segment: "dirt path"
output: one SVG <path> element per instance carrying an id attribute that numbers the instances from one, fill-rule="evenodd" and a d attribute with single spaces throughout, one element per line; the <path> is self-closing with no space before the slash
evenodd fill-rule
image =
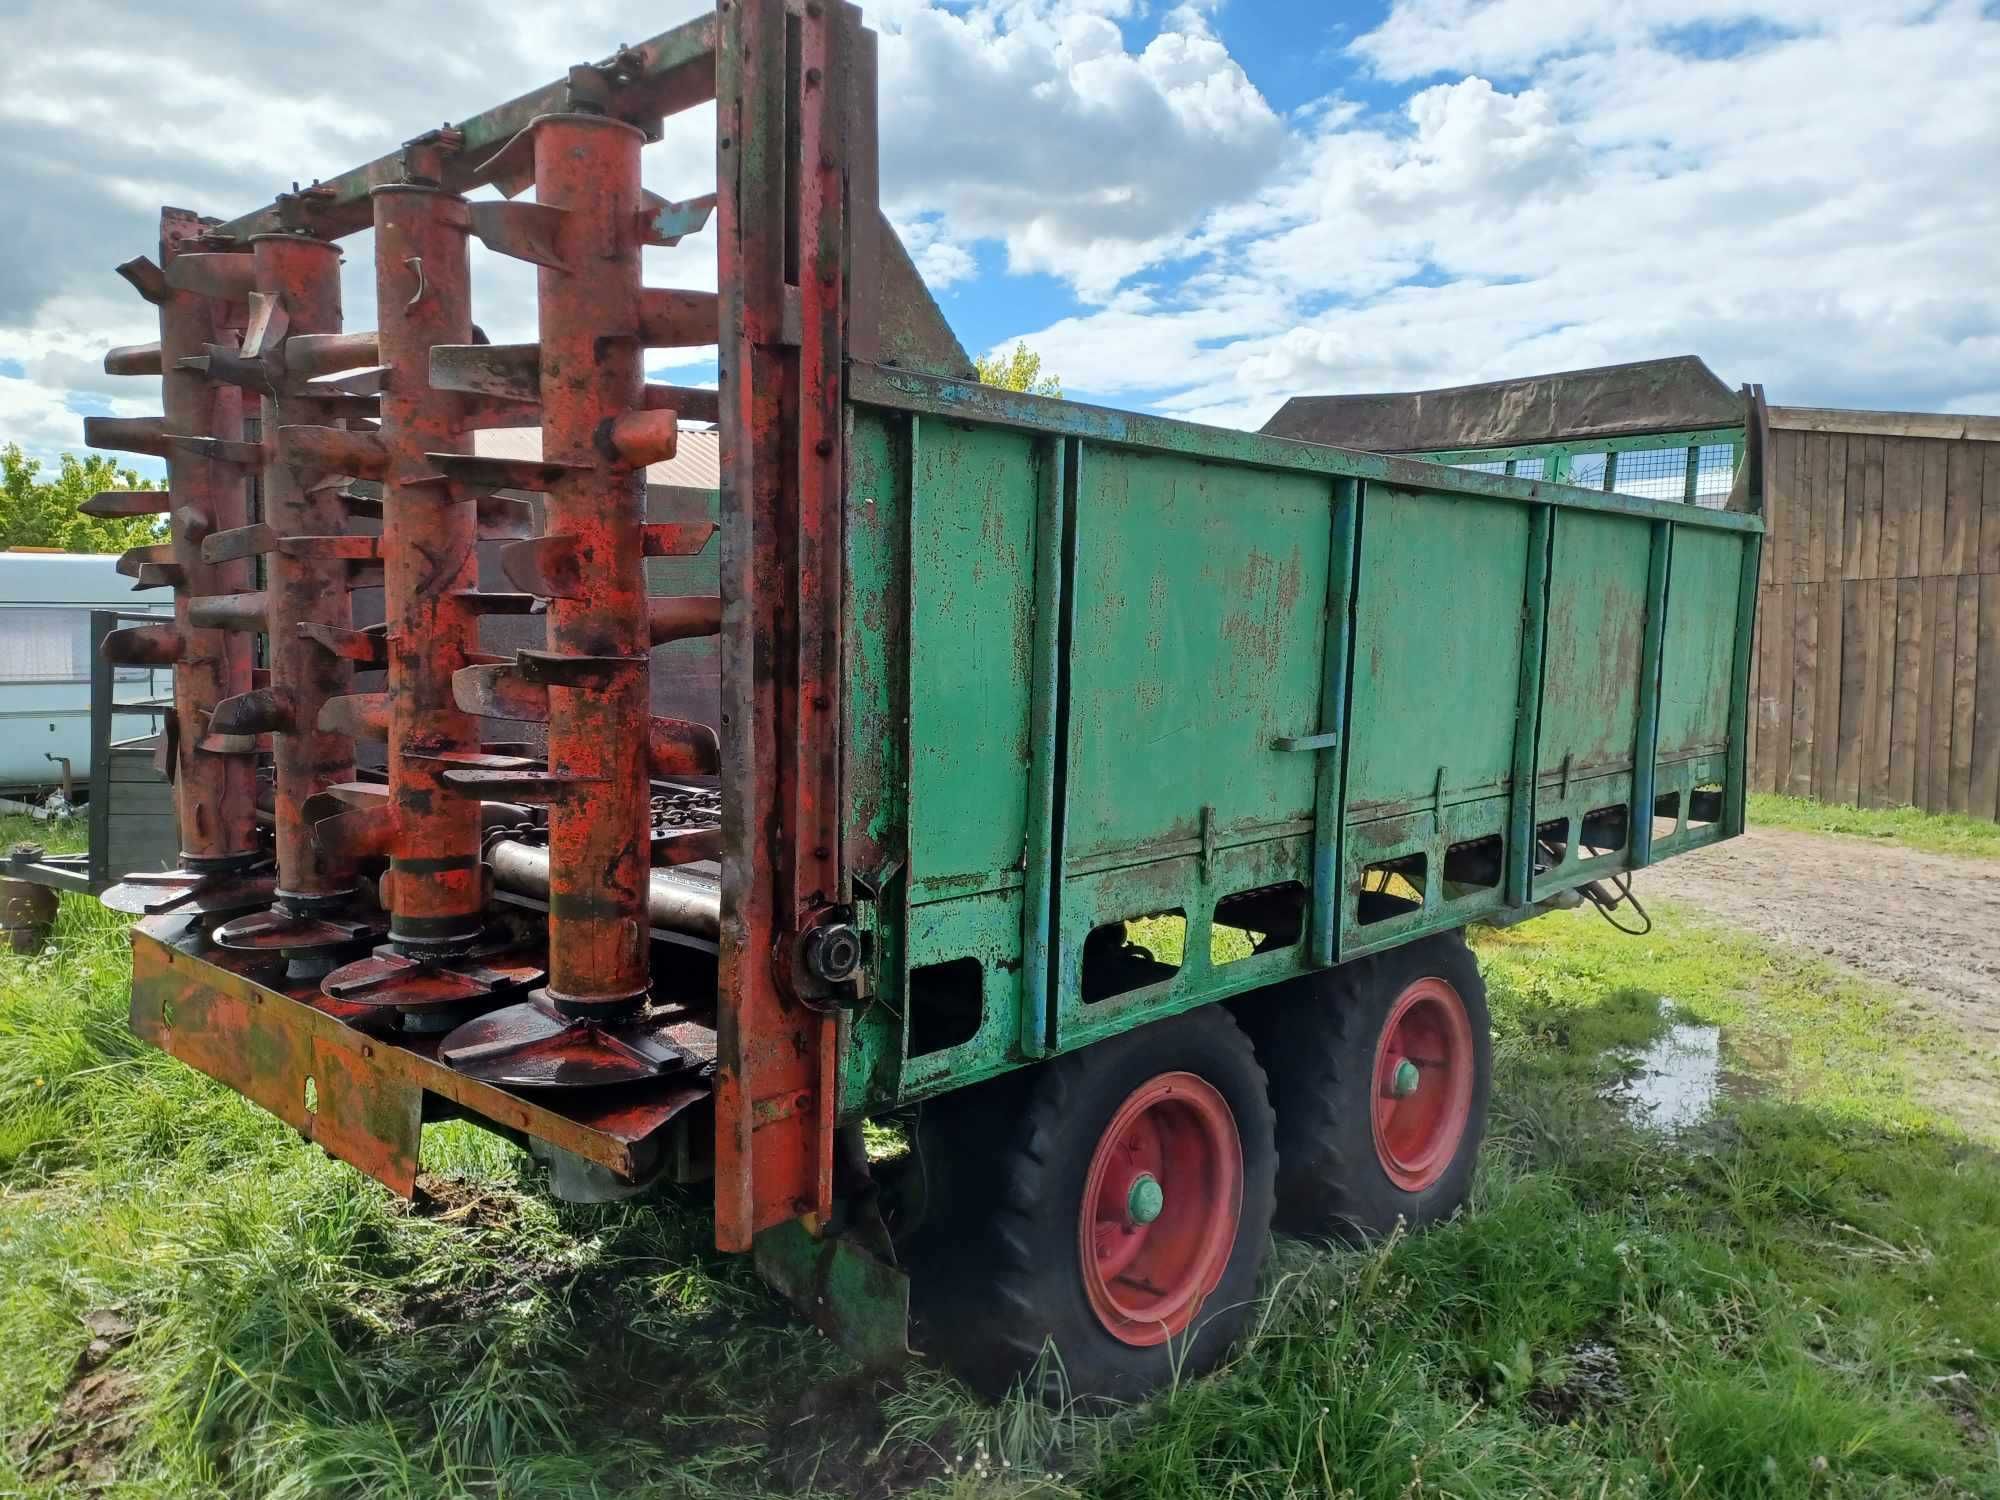
<path id="1" fill-rule="evenodd" d="M 1870 840 L 1781 829 L 1754 829 L 1736 840 L 1666 861 L 1638 878 L 1638 895 L 1682 902 L 1761 936 L 1817 952 L 1869 977 L 1898 984 L 1931 1003 L 1943 1017 L 1964 1029 L 1988 1055 L 2000 1051 L 2000 861 L 1928 854 Z"/>

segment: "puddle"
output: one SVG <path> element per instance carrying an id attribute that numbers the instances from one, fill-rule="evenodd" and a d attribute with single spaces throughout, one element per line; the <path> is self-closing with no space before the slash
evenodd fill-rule
<path id="1" fill-rule="evenodd" d="M 1607 1091 L 1607 1097 L 1618 1102 L 1634 1125 L 1663 1134 L 1677 1134 L 1708 1122 L 1722 1099 L 1740 1095 L 1749 1089 L 1749 1080 L 1729 1067 L 1720 1026 L 1672 1019 L 1672 1006 L 1661 1005 L 1666 1024 L 1660 1035 L 1645 1048 L 1621 1049 L 1614 1054 L 1627 1067 L 1626 1077 Z"/>

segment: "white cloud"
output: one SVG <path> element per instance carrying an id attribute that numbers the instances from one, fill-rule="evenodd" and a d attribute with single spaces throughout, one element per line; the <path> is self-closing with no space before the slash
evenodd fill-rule
<path id="1" fill-rule="evenodd" d="M 982 0 L 949 9 L 907 0 L 870 13 L 881 28 L 883 178 L 885 199 L 900 220 L 937 213 L 953 239 L 990 238 L 1005 242 L 1012 270 L 1047 272 L 1069 280 L 1088 297 L 1105 298 L 1129 275 L 1172 251 L 1217 206 L 1252 195 L 1283 160 L 1284 127 L 1197 9 L 1173 10 L 1143 49 L 1131 53 L 1115 20 L 1137 14 L 1129 0 Z"/>
<path id="2" fill-rule="evenodd" d="M 1418 91 L 1400 119 L 1330 110 L 1295 170 L 1249 205 L 1215 215 L 1203 240 L 1205 273 L 1182 289 L 1158 288 L 1147 312 L 1117 307 L 1026 334 L 1070 385 L 1183 413 L 1256 421 L 1293 393 L 1419 388 L 1680 352 L 1700 353 L 1728 380 L 1762 380 L 1778 401 L 1967 408 L 2000 386 L 2000 292 L 1991 275 L 2000 228 L 2000 120 L 1988 82 L 2000 67 L 2000 25 L 1964 0 L 1909 18 L 1908 7 L 1873 5 L 1736 50 L 1685 47 L 1675 17 L 1746 15 L 1748 7 L 1650 5 L 1634 25 L 1613 26 L 1626 8 L 1582 1 L 1553 7 L 1571 22 L 1502 54 L 1488 11 L 1519 19 L 1538 7 L 1403 0 L 1357 50 L 1420 75 L 1452 54 L 1536 63 L 1532 82 L 1509 88 L 1473 75 Z M 1158 365 L 1105 354 L 1119 340 L 1171 355 L 1179 379 L 1166 395 Z M 1233 332 L 1214 337 L 1218 304 L 1242 314 Z M 1764 12 L 1787 22 L 1788 0 Z"/>
<path id="3" fill-rule="evenodd" d="M 1223 0 L 868 0 L 881 40 L 884 198 L 920 267 L 936 289 L 1004 301 L 1006 281 L 980 282 L 980 241 L 1003 245 L 1010 269 L 1065 278 L 1087 310 L 1025 334 L 1069 388 L 1201 418 L 1255 424 L 1291 393 L 1439 385 L 1619 359 L 1696 351 L 1730 379 L 1760 379 L 1780 401 L 1991 409 L 2000 386 L 2000 306 L 1991 248 L 2000 236 L 2000 120 L 1988 80 L 2000 74 L 2000 21 L 1964 0 L 1392 0 L 1384 22 L 1351 44 L 1353 64 L 1415 89 L 1385 111 L 1336 95 L 1277 114 L 1229 51 Z M 48 452 L 79 442 L 81 406 L 156 411 L 152 382 L 111 380 L 96 367 L 104 345 L 152 337 L 147 309 L 110 277 L 110 264 L 146 248 L 159 201 L 231 214 L 300 179 L 345 168 L 440 120 L 491 105 L 585 58 L 707 8 L 707 0 L 584 0 L 552 11 L 441 0 L 413 9 L 366 0 L 328 10 L 291 0 L 224 0 L 192 9 L 124 0 L 29 0 L 9 36 L 35 64 L 0 101 L 0 176 L 17 211 L 0 225 L 0 357 L 22 364 L 24 379 L 0 378 L 0 434 Z M 678 198 L 712 186 L 713 110 L 678 116 L 646 159 L 648 186 Z M 533 338 L 533 270 L 475 251 L 476 316 L 497 341 Z M 713 239 L 647 255 L 652 284 L 713 287 Z M 369 243 L 348 240 L 348 324 L 373 321 Z M 132 129 L 135 91 L 163 76 L 175 94 Z"/>
<path id="4" fill-rule="evenodd" d="M 933 292 L 939 292 L 973 278 L 977 273 L 977 262 L 972 252 L 966 245 L 951 237 L 943 223 L 935 217 L 896 220 L 893 225 L 917 269 Z"/>
<path id="5" fill-rule="evenodd" d="M 1689 34 L 1700 28 L 1755 28 L 1774 35 L 1820 32 L 1854 23 L 1902 22 L 1925 16 L 1935 8 L 1931 0 L 1845 0 L 1832 8 L 1816 0 L 1396 0 L 1382 24 L 1356 41 L 1353 50 L 1389 79 L 1404 81 L 1445 73 L 1488 71 L 1519 76 L 1548 59 L 1645 46 L 1664 37 Z"/>

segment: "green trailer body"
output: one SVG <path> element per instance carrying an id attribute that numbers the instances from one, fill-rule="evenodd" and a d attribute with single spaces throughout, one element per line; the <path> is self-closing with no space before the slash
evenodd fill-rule
<path id="1" fill-rule="evenodd" d="M 874 1115 L 1183 1011 L 1470 922 L 1514 919 L 1581 887 L 1741 832 L 1753 596 L 1763 523 L 1753 515 L 1108 411 L 899 370 L 855 367 L 849 376 L 844 791 L 848 863 L 865 891 L 878 1001 L 854 1015 L 842 1055 L 842 1117 Z M 1084 953 L 1093 936 L 1150 917 L 1182 934 L 1180 961 L 1086 985 Z M 1620 450 L 1743 442 L 1740 428 L 1617 441 Z M 1387 884 L 1409 897 L 1392 915 L 1364 917 L 1360 894 Z M 1555 448 L 1509 449 L 1499 463 Z"/>
<path id="2" fill-rule="evenodd" d="M 471 1118 L 536 1149 L 558 1194 L 625 1197 L 666 1178 L 711 1183 L 716 1245 L 746 1251 L 810 1316 L 871 1359 L 903 1353 L 907 1320 L 982 1391 L 1032 1376 L 1052 1345 L 1075 1393 L 1125 1399 L 1211 1366 L 1246 1321 L 1271 1228 L 1370 1237 L 1447 1218 L 1467 1200 L 1492 1077 L 1483 981 L 1459 931 L 1621 893 L 1631 871 L 1740 833 L 1761 505 L 1761 407 L 1678 361 L 1416 396 L 1288 404 L 1290 432 L 1225 430 L 983 387 L 878 205 L 875 41 L 851 3 L 731 0 L 680 27 L 226 223 L 163 208 L 159 255 L 119 269 L 161 312 L 161 343 L 111 350 L 106 370 L 162 378 L 166 415 L 89 419 L 88 442 L 168 459 L 171 541 L 127 554 L 135 575 L 174 583 L 176 619 L 105 636 L 112 661 L 175 667 L 174 770 L 183 868 L 121 881 L 103 899 L 135 916 L 132 1027 L 401 1193 L 415 1194 L 425 1122 Z M 664 118 L 715 101 L 717 193 L 678 205 L 642 192 L 639 154 Z M 477 341 L 467 235 L 537 270 L 537 344 Z M 339 332 L 335 240 L 374 226 L 377 277 L 382 328 Z M 646 498 L 643 469 L 674 454 L 683 419 L 719 427 L 720 487 Z M 701 232 L 714 212 L 718 292 L 644 285 L 642 251 Z M 720 342 L 718 391 L 646 383 L 641 352 Z M 714 682 L 714 724 L 648 712 L 656 648 L 695 700 Z M 916 1136 L 901 1169 L 869 1163 L 860 1121 L 898 1115 Z M 474 431 L 533 426 L 538 457 L 477 454 Z M 1728 455 L 1729 504 L 1694 504 L 1708 453 Z M 1662 454 L 1685 456 L 1680 494 L 1628 482 Z M 538 633 L 507 658 L 479 630 L 506 616 Z M 346 591 L 380 585 L 385 626 L 362 631 Z M 261 438 L 246 442 L 227 386 L 258 394 Z M 388 746 L 385 779 L 371 780 L 355 742 Z M 335 494 L 380 535 L 321 512 Z M 269 757 L 271 832 L 252 792 Z M 382 666 L 386 693 L 348 691 Z"/>

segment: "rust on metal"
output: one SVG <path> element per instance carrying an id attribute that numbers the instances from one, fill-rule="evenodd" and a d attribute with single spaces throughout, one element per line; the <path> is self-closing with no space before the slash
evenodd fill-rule
<path id="1" fill-rule="evenodd" d="M 336 491 L 322 484 L 329 452 L 376 441 L 372 435 L 311 426 L 314 414 L 292 396 L 289 382 L 277 395 L 263 397 L 263 431 L 273 435 L 262 474 L 263 519 L 279 546 L 266 556 L 267 643 L 272 693 L 286 704 L 285 725 L 274 729 L 275 841 L 279 901 L 295 912 L 347 900 L 355 890 L 353 862 L 322 853 L 304 817 L 304 803 L 331 786 L 354 779 L 354 746 L 351 736 L 320 727 L 321 710 L 327 701 L 351 691 L 353 663 L 323 650 L 297 629 L 304 622 L 344 631 L 353 625 L 346 559 L 286 547 L 288 539 L 338 535 L 346 522 Z M 292 233 L 256 236 L 252 243 L 256 290 L 288 335 L 330 335 L 341 331 L 339 249 L 325 241 Z M 316 441 L 302 434 L 329 434 L 333 441 Z"/>
<path id="2" fill-rule="evenodd" d="M 549 687 L 548 766 L 550 773 L 589 784 L 589 794 L 555 800 L 550 809 L 549 994 L 558 1010 L 574 1016 L 627 1011 L 644 998 L 650 986 L 645 923 L 648 777 L 643 742 L 629 732 L 646 715 L 648 630 L 643 569 L 644 474 L 606 462 L 596 447 L 598 431 L 638 408 L 643 383 L 642 349 L 635 337 L 641 264 L 636 222 L 640 199 L 640 130 L 616 120 L 588 115 L 555 115 L 533 123 L 535 187 L 539 204 L 559 214 L 561 247 L 587 276 L 544 265 L 538 270 L 540 402 L 543 460 L 569 467 L 546 488 L 546 528 L 593 558 L 589 592 L 551 596 L 546 616 L 549 654 L 620 665 L 599 669 L 587 683 Z"/>
<path id="3" fill-rule="evenodd" d="M 97 497 L 94 515 L 169 515 L 171 541 L 127 555 L 129 574 L 176 589 L 176 622 L 113 633 L 105 648 L 121 661 L 174 666 L 176 707 L 166 739 L 188 851 L 182 872 L 124 882 L 114 900 L 139 913 L 134 1026 L 404 1192 L 430 1097 L 637 1179 L 673 1119 L 715 1096 L 717 1242 L 745 1250 L 760 1230 L 831 1207 L 840 999 L 812 945 L 855 921 L 840 818 L 846 359 L 950 340 L 877 206 L 873 44 L 852 4 L 737 0 L 647 42 L 224 225 L 169 211 L 159 254 L 119 270 L 161 314 L 161 341 L 111 351 L 106 368 L 164 380 L 164 416 L 92 420 L 91 441 L 166 459 L 168 495 Z M 672 203 L 641 188 L 639 154 L 663 116 L 717 100 L 717 193 Z M 536 267 L 537 341 L 496 347 L 473 324 L 471 241 Z M 674 458 L 691 422 L 722 428 L 721 530 L 701 507 L 648 523 L 645 469 Z M 723 717 L 652 709 L 651 651 L 713 636 L 720 641 Z M 642 252 L 708 229 L 718 234 L 718 292 L 642 285 Z M 341 327 L 337 239 L 371 229 L 378 329 Z M 720 390 L 646 382 L 646 350 L 721 347 Z M 692 559 L 716 545 L 721 592 L 648 597 L 647 559 Z M 663 934 L 719 957 L 719 985 L 681 979 L 654 944 Z M 537 429 L 537 457 L 476 455 L 471 436 L 495 426 Z M 915 289 L 902 334 L 882 326 L 906 272 Z M 380 585 L 382 623 L 364 629 L 351 594 Z M 505 654 L 480 649 L 487 618 L 510 633 Z M 510 201 L 468 201 L 488 184 Z"/>
<path id="4" fill-rule="evenodd" d="M 166 461 L 170 577 L 176 596 L 171 642 L 163 628 L 147 626 L 112 633 L 104 645 L 114 661 L 174 666 L 173 704 L 166 732 L 184 870 L 198 873 L 239 869 L 259 858 L 254 812 L 254 765 L 239 757 L 214 755 L 202 747 L 215 706 L 250 689 L 253 645 L 249 637 L 196 622 L 193 613 L 196 598 L 247 591 L 252 579 L 236 562 L 212 562 L 201 552 L 204 537 L 245 523 L 246 490 L 242 468 L 202 451 L 199 442 L 241 443 L 243 407 L 240 393 L 182 365 L 214 344 L 232 345 L 248 313 L 237 297 L 210 297 L 172 285 L 172 267 L 204 256 L 197 248 L 210 225 L 193 213 L 168 207 L 160 213 L 159 264 L 143 258 L 125 263 L 119 271 L 160 314 L 158 348 L 112 350 L 105 363 L 109 373 L 160 374 L 164 415 L 158 420 L 95 419 L 86 425 L 87 442 L 153 453 Z"/>
<path id="5" fill-rule="evenodd" d="M 225 951 L 189 954 L 176 916 L 143 923 L 135 932 L 131 1023 L 136 1034 L 245 1095 L 330 1151 L 406 1197 L 414 1192 L 418 1144 L 426 1094 L 444 1100 L 499 1127 L 551 1142 L 628 1180 L 645 1177 L 654 1165 L 660 1138 L 674 1119 L 708 1095 L 698 1070 L 641 1093 L 619 1092 L 523 1097 L 464 1075 L 436 1058 L 436 1037 L 384 1037 L 356 1027 L 370 1012 L 319 994 L 318 980 L 287 982 L 279 989 L 258 981 L 251 958 Z M 690 1035 L 687 1050 L 698 1058 L 699 1039 Z M 307 1079 L 316 1085 L 309 1103 Z"/>
<path id="6" fill-rule="evenodd" d="M 445 786 L 438 754 L 478 750 L 479 726 L 456 702 L 452 678 L 478 650 L 478 615 L 466 597 L 477 589 L 478 511 L 470 496 L 439 480 L 430 454 L 469 449 L 458 398 L 429 379 L 433 347 L 469 343 L 471 333 L 468 221 L 463 200 L 437 188 L 394 184 L 374 191 L 379 353 L 390 378 L 382 395 L 383 523 L 380 544 L 385 563 L 389 781 L 394 829 L 389 937 L 407 953 L 461 947 L 479 936 L 485 924 L 478 804 Z"/>

